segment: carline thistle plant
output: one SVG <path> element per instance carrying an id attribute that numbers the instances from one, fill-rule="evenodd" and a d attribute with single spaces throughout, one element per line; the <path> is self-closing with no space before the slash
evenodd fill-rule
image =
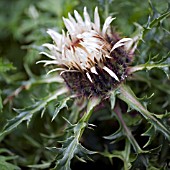
<path id="1" fill-rule="evenodd" d="M 79 96 L 107 96 L 108 92 L 116 87 L 125 80 L 129 73 L 128 70 L 128 66 L 132 60 L 132 57 L 135 47 L 131 48 L 133 43 L 131 38 L 120 38 L 118 34 L 113 31 L 110 26 L 111 22 L 116 18 L 108 17 L 105 21 L 103 27 L 101 27 L 100 19 L 97 6 L 95 9 L 94 14 L 94 22 L 92 22 L 88 13 L 85 6 L 83 16 L 84 14 L 84 21 L 79 13 L 75 9 L 74 14 L 75 18 L 69 13 L 67 18 L 63 18 L 64 23 L 67 29 L 66 34 L 63 29 L 61 34 L 51 29 L 50 28 L 47 32 L 53 40 L 54 44 L 47 43 L 42 45 L 50 50 L 48 53 L 44 52 L 40 52 L 53 60 L 46 60 L 38 61 L 45 63 L 45 65 L 53 64 L 59 66 L 49 72 L 60 71 L 60 74 L 63 78 L 71 91 Z"/>
<path id="2" fill-rule="evenodd" d="M 20 109 L 14 109 L 18 114 L 7 122 L 0 133 L 1 140 L 12 130 L 26 120 L 28 126 L 32 118 L 37 112 L 41 111 L 41 118 L 48 110 L 52 121 L 56 118 L 58 114 L 63 108 L 67 108 L 67 101 L 74 98 L 68 111 L 63 117 L 66 122 L 60 121 L 62 119 L 56 119 L 55 125 L 45 126 L 49 123 L 43 123 L 39 121 L 41 119 L 35 119 L 39 126 L 32 126 L 29 133 L 25 135 L 25 127 L 22 131 L 22 135 L 24 132 L 24 140 L 34 148 L 31 152 L 21 146 L 22 152 L 16 151 L 15 146 L 8 142 L 7 143 L 12 149 L 12 153 L 5 149 L 1 148 L 1 153 L 5 152 L 11 155 L 5 159 L 1 155 L 0 163 L 11 170 L 11 165 L 5 161 L 15 159 L 14 164 L 18 161 L 22 168 L 66 170 L 71 170 L 71 161 L 74 157 L 83 162 L 90 159 L 89 155 L 96 154 L 106 157 L 112 162 L 112 158 L 122 159 L 125 170 L 130 169 L 132 165 L 136 166 L 139 162 L 139 168 L 143 165 L 150 169 L 155 169 L 155 166 L 152 168 L 152 161 L 156 162 L 156 169 L 163 164 L 158 165 L 164 159 L 168 161 L 168 151 L 164 152 L 169 145 L 170 137 L 170 128 L 169 124 L 170 112 L 154 114 L 148 111 L 146 107 L 148 101 L 152 96 L 148 98 L 144 97 L 140 99 L 136 97 L 128 84 L 126 83 L 134 72 L 142 70 L 150 70 L 153 68 L 166 69 L 166 74 L 169 70 L 165 68 L 170 66 L 166 60 L 169 55 L 156 58 L 154 55 L 153 62 L 151 58 L 146 63 L 132 66 L 133 57 L 138 43 L 140 39 L 144 38 L 147 33 L 152 32 L 152 28 L 157 27 L 170 13 L 166 12 L 153 19 L 149 19 L 148 23 L 144 26 L 138 25 L 139 31 L 133 38 L 121 38 L 117 32 L 112 29 L 111 24 L 115 18 L 107 17 L 102 27 L 97 6 L 94 12 L 94 21 L 91 20 L 86 8 L 84 8 L 83 17 L 75 10 L 74 15 L 68 14 L 68 18 L 63 18 L 63 20 L 67 31 L 63 30 L 61 34 L 50 28 L 47 32 L 53 40 L 52 44 L 48 43 L 42 44 L 45 48 L 41 54 L 45 55 L 52 60 L 43 60 L 38 62 L 47 65 L 54 65 L 54 69 L 50 70 L 49 73 L 56 71 L 60 73 L 61 77 L 57 74 L 39 77 L 32 75 L 28 67 L 25 68 L 31 78 L 21 82 L 19 87 L 9 96 L 3 101 L 4 105 L 25 89 L 31 89 L 31 86 L 42 84 L 43 86 L 39 88 L 38 92 L 34 93 L 36 89 L 32 88 L 31 94 L 36 94 L 46 86 L 48 95 L 39 99 L 34 99 L 30 106 Z M 104 151 L 99 152 L 91 151 L 85 148 L 86 144 L 86 139 L 89 143 L 100 140 L 94 138 L 89 142 L 91 135 L 87 138 L 86 134 L 82 137 L 85 128 L 93 129 L 94 125 L 88 122 L 93 112 L 97 113 L 91 120 L 97 120 L 97 122 L 106 121 L 105 128 L 110 128 L 112 121 L 114 126 L 119 126 L 115 132 L 108 136 L 104 136 L 104 139 L 112 140 L 113 147 L 109 148 L 108 143 L 101 146 L 108 146 Z M 158 105 L 159 100 L 153 102 L 152 107 L 156 106 L 156 110 L 161 105 L 161 110 L 165 108 L 168 102 Z M 45 85 L 46 84 L 54 83 L 58 85 L 55 90 Z M 16 139 L 16 133 L 15 133 L 5 139 Z M 155 89 L 162 89 L 168 86 L 155 86 Z M 157 148 L 155 140 L 160 136 Z M 52 154 L 46 153 L 46 149 L 51 150 Z M 154 87 L 154 82 L 160 82 L 160 80 L 149 83 Z M 143 136 L 148 136 L 144 140 L 145 143 L 143 147 Z M 165 145 L 162 151 L 159 144 Z M 138 90 L 145 89 L 139 85 Z M 137 73 L 133 78 L 136 76 L 138 82 L 139 78 Z M 0 110 L 3 108 L 0 100 Z M 122 143 L 124 146 L 124 150 L 120 150 L 122 147 Z M 18 154 L 18 158 L 11 153 Z M 31 163 L 36 163 L 36 165 L 27 165 Z M 35 135 L 38 130 L 41 134 Z M 61 76 L 64 80 L 66 85 L 64 85 Z M 144 122 L 139 113 L 144 117 Z M 159 162 L 155 157 L 160 157 Z M 31 132 L 35 127 L 35 133 Z M 3 141 L 2 146 L 7 145 Z M 143 74 L 144 79 L 148 77 Z M 146 81 L 155 80 L 151 78 Z M 11 89 L 4 92 L 9 93 Z M 151 35 L 156 35 L 154 31 Z M 17 138 L 20 133 L 17 132 Z M 74 95 L 70 95 L 69 91 Z M 44 141 L 40 141 L 43 137 Z M 24 166 L 23 161 L 26 161 Z M 47 109 L 50 103 L 49 109 Z"/>
<path id="3" fill-rule="evenodd" d="M 45 66 L 52 64 L 58 66 L 48 72 L 50 73 L 58 70 L 65 81 L 68 88 L 71 92 L 77 96 L 81 96 L 88 100 L 87 110 L 75 126 L 73 141 L 71 140 L 69 147 L 73 147 L 75 150 L 67 160 L 69 162 L 77 152 L 74 145 L 80 146 L 79 140 L 81 137 L 85 128 L 84 123 L 88 126 L 88 121 L 92 113 L 93 108 L 99 104 L 102 98 L 103 99 L 109 98 L 111 105 L 111 109 L 113 109 L 117 116 L 117 118 L 123 129 L 121 128 L 114 134 L 105 139 L 115 140 L 116 134 L 124 134 L 132 146 L 136 153 L 146 153 L 139 145 L 126 125 L 123 119 L 119 104 L 116 100 L 116 97 L 124 101 L 131 108 L 141 113 L 141 114 L 150 124 L 148 131 L 144 135 L 149 136 L 149 139 L 145 146 L 149 145 L 152 140 L 152 136 L 149 132 L 152 130 L 160 131 L 170 142 L 170 132 L 167 126 L 162 121 L 164 115 L 160 116 L 150 112 L 141 104 L 129 86 L 125 85 L 125 81 L 133 72 L 145 69 L 151 69 L 159 65 L 149 65 L 149 63 L 134 66 L 130 66 L 133 59 L 135 49 L 136 49 L 138 42 L 141 37 L 137 36 L 130 38 L 120 38 L 118 33 L 114 32 L 110 25 L 115 18 L 107 17 L 102 28 L 97 6 L 94 12 L 94 22 L 92 22 L 85 6 L 83 14 L 84 20 L 76 10 L 74 12 L 74 17 L 70 14 L 68 14 L 68 18 L 63 18 L 67 31 L 66 33 L 63 29 L 62 34 L 50 29 L 47 32 L 53 40 L 53 44 L 47 43 L 42 45 L 48 49 L 48 52 L 40 52 L 50 58 L 52 60 L 42 60 L 37 63 L 45 63 Z M 61 148 L 65 150 L 58 155 L 62 154 L 63 158 L 58 157 L 57 164 L 58 166 L 63 164 L 64 159 L 69 152 L 65 147 L 65 143 Z M 58 113 L 59 108 L 53 116 L 53 120 Z M 158 19 L 152 22 L 160 21 Z M 64 104 L 61 108 L 65 107 L 65 102 Z M 164 65 L 160 66 L 164 68 Z"/>

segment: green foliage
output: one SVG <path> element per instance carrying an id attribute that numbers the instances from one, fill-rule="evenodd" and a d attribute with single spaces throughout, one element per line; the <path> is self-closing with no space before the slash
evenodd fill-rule
<path id="1" fill-rule="evenodd" d="M 5 170 L 32 169 L 52 169 L 61 170 L 97 168 L 114 169 L 136 170 L 134 169 L 164 170 L 169 168 L 170 154 L 170 102 L 169 98 L 170 92 L 170 82 L 169 78 L 170 72 L 170 31 L 170 9 L 166 0 L 149 0 L 142 1 L 138 0 L 134 1 L 128 0 L 103 0 L 91 1 L 75 0 L 71 1 L 65 0 L 21 0 L 8 2 L 4 0 L 1 0 L 0 9 L 0 82 L 0 169 Z M 92 98 L 80 98 L 70 94 L 59 74 L 53 73 L 47 75 L 45 74 L 54 67 L 44 68 L 41 64 L 36 65 L 36 63 L 42 56 L 38 53 L 44 50 L 41 45 L 46 42 L 51 42 L 46 32 L 47 28 L 52 28 L 60 32 L 63 28 L 62 16 L 67 17 L 69 12 L 73 13 L 74 9 L 78 10 L 82 15 L 82 10 L 85 5 L 92 18 L 95 6 L 98 6 L 102 23 L 109 14 L 117 19 L 111 24 L 118 33 L 123 37 L 131 37 L 137 41 L 137 48 L 132 65 L 128 67 L 131 74 L 125 82 L 114 90 L 110 92 L 110 97 L 106 99 Z"/>
<path id="2" fill-rule="evenodd" d="M 140 102 L 139 103 L 136 97 L 129 87 L 122 85 L 124 86 L 121 86 L 119 90 L 120 90 L 120 93 L 118 97 L 122 100 L 126 102 L 129 106 L 137 111 L 138 111 L 153 125 L 156 129 L 161 131 L 168 140 L 170 141 L 170 133 L 169 129 L 162 124 L 160 120 L 159 122 L 159 120 L 155 118 L 158 117 L 162 117 L 161 115 L 157 116 L 157 115 L 150 112 L 145 108 L 142 106 Z"/>
<path id="3" fill-rule="evenodd" d="M 136 155 L 133 155 L 130 153 L 131 147 L 130 143 L 127 139 L 126 142 L 125 147 L 123 151 L 119 151 L 115 150 L 117 151 L 112 151 L 111 153 L 107 151 L 107 150 L 102 153 L 101 154 L 106 157 L 109 158 L 109 159 L 113 165 L 112 157 L 113 158 L 115 157 L 121 159 L 124 163 L 124 170 L 126 170 L 130 169 L 132 165 L 131 162 L 132 162 L 136 159 L 135 156 Z"/>
<path id="4" fill-rule="evenodd" d="M 73 125 L 70 123 L 66 130 L 67 132 L 67 138 L 66 140 L 61 142 L 62 146 L 62 148 L 49 148 L 50 150 L 55 151 L 57 155 L 56 158 L 56 167 L 53 169 L 60 170 L 70 170 L 70 168 L 71 160 L 76 156 L 79 160 L 84 162 L 89 159 L 88 154 L 94 154 L 95 152 L 90 151 L 83 147 L 79 142 L 80 139 L 85 128 L 88 124 L 88 119 L 89 119 L 94 107 L 98 104 L 100 100 L 94 99 L 91 100 L 93 101 L 89 101 L 89 107 L 87 111 L 84 115 L 78 122 L 77 124 Z"/>
<path id="5" fill-rule="evenodd" d="M 42 110 L 43 109 L 42 113 L 43 113 L 45 108 L 47 107 L 48 103 L 55 99 L 60 95 L 66 92 L 68 90 L 64 88 L 54 92 L 43 99 L 40 99 L 42 100 L 36 102 L 32 105 L 26 108 L 22 109 L 15 109 L 15 110 L 18 114 L 17 116 L 10 120 L 8 122 L 4 128 L 2 133 L 0 135 L 4 135 L 3 134 L 8 132 L 14 129 L 15 128 L 24 121 L 27 121 L 27 125 L 29 125 L 29 121 L 30 122 L 33 115 L 35 113 Z M 60 108 L 61 110 L 61 105 Z M 55 114 L 54 116 L 56 116 Z"/>
<path id="6" fill-rule="evenodd" d="M 5 149 L 0 149 L 0 153 L 2 154 L 3 153 L 9 154 L 10 156 L 0 156 L 0 166 L 2 170 L 10 170 L 8 169 L 13 170 L 20 170 L 20 168 L 18 166 L 14 165 L 7 161 L 18 159 L 17 158 L 16 156 L 12 156 L 11 157 L 11 152 Z"/>
<path id="7" fill-rule="evenodd" d="M 19 167 L 7 162 L 7 160 L 14 159 L 14 157 L 10 157 L 0 156 L 0 165 L 2 170 L 10 170 L 8 169 L 13 170 L 20 170 L 20 168 Z"/>
<path id="8" fill-rule="evenodd" d="M 10 63 L 6 62 L 1 59 L 0 60 L 0 73 L 6 72 L 15 68 L 16 67 L 13 67 L 12 63 Z"/>
<path id="9" fill-rule="evenodd" d="M 3 105 L 2 104 L 1 91 L 0 92 L 0 111 L 2 111 Z"/>
<path id="10" fill-rule="evenodd" d="M 67 101 L 70 100 L 71 97 L 70 96 L 68 97 L 64 99 L 63 98 L 61 102 L 60 100 L 58 105 L 59 106 L 57 106 L 52 118 L 52 121 L 56 118 L 61 109 L 65 108 L 66 106 L 67 108 Z"/>

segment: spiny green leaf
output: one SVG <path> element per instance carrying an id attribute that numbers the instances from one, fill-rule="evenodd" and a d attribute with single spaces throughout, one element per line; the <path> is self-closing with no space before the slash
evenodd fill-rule
<path id="1" fill-rule="evenodd" d="M 117 131 L 112 134 L 108 136 L 104 136 L 105 139 L 114 140 L 118 140 L 119 138 L 124 136 L 123 129 L 122 131 L 122 126 L 120 125 L 119 129 Z"/>
<path id="2" fill-rule="evenodd" d="M 140 126 L 140 124 L 142 121 L 142 116 L 139 114 L 133 115 L 133 116 L 129 114 L 123 114 L 122 117 L 123 115 L 123 120 L 124 120 L 127 126 L 132 126 L 132 127 L 136 126 Z"/>
<path id="3" fill-rule="evenodd" d="M 7 160 L 11 160 L 17 158 L 15 157 L 10 157 L 4 156 L 0 156 L 0 169 L 3 170 L 21 170 L 19 167 L 11 163 L 7 162 Z"/>
<path id="4" fill-rule="evenodd" d="M 150 154 L 142 154 L 138 155 L 138 156 L 134 163 L 133 164 L 132 170 L 133 168 L 133 170 L 140 169 L 146 169 L 148 170 L 150 166 L 151 168 L 152 166 L 153 161 L 154 163 L 156 162 L 158 163 L 157 166 L 158 168 L 159 166 L 159 170 L 161 170 L 162 166 L 162 165 L 157 162 L 159 155 L 160 157 L 161 147 L 163 146 L 159 146 L 155 148 L 150 150 L 149 153 Z M 152 159 L 149 159 L 150 158 Z"/>
<path id="5" fill-rule="evenodd" d="M 30 112 L 29 111 L 27 112 L 28 111 L 24 111 L 19 114 L 19 115 L 12 119 L 8 121 L 3 130 L 0 134 L 0 136 L 12 130 L 18 126 L 18 125 L 24 121 L 29 121 L 31 119 L 32 115 L 28 113 Z"/>
<path id="6" fill-rule="evenodd" d="M 165 69 L 163 68 L 170 67 L 170 64 L 159 64 L 151 63 L 153 64 L 149 63 L 144 63 L 146 64 L 143 64 L 132 67 L 129 69 L 130 73 L 134 73 L 134 72 L 146 69 L 146 70 L 150 70 L 154 68 Z"/>
<path id="7" fill-rule="evenodd" d="M 70 95 L 69 97 L 68 97 L 64 99 L 61 99 L 63 100 L 59 102 L 59 104 L 56 109 L 53 115 L 52 120 L 53 121 L 57 116 L 61 109 L 65 108 L 66 107 L 67 109 L 67 101 L 69 101 L 71 97 Z"/>
<path id="8" fill-rule="evenodd" d="M 18 115 L 12 119 L 8 121 L 3 130 L 0 134 L 0 136 L 6 133 L 7 133 L 15 128 L 24 121 L 28 121 L 27 122 L 28 125 L 30 121 L 34 113 L 35 113 L 41 110 L 45 107 L 46 107 L 49 102 L 56 99 L 57 97 L 58 96 L 62 94 L 67 92 L 67 89 L 65 88 L 61 89 L 60 89 L 52 93 L 51 94 L 40 101 L 38 101 L 33 105 L 24 109 L 16 109 L 14 110 L 20 114 Z"/>
<path id="9" fill-rule="evenodd" d="M 160 64 L 165 62 L 170 56 L 170 51 L 166 54 L 168 55 L 163 56 L 160 60 L 156 62 L 156 64 Z"/>
<path id="10" fill-rule="evenodd" d="M 13 153 L 9 150 L 5 148 L 1 148 L 0 150 L 0 154 L 5 153 L 11 155 L 13 155 Z"/>
<path id="11" fill-rule="evenodd" d="M 19 87 L 10 95 L 5 99 L 3 103 L 6 104 L 8 102 L 9 102 L 10 99 L 18 95 L 23 89 L 27 89 L 27 90 L 31 88 L 32 86 L 40 84 L 44 84 L 48 83 L 46 84 L 55 83 L 63 83 L 63 79 L 57 75 L 54 76 L 54 75 L 43 76 L 37 77 L 34 75 L 30 75 L 32 76 L 29 80 L 25 81 L 22 81 Z M 43 111 L 41 115 L 42 117 L 43 115 Z M 31 74 L 30 72 L 29 74 Z"/>
<path id="12" fill-rule="evenodd" d="M 112 158 L 116 157 L 117 158 L 121 159 L 124 163 L 124 170 L 128 170 L 130 169 L 132 165 L 131 166 L 131 162 L 132 162 L 137 158 L 133 155 L 132 155 L 130 151 L 131 151 L 131 145 L 129 141 L 127 140 L 126 139 L 125 148 L 123 151 L 119 151 L 115 150 L 117 151 L 112 151 L 111 153 L 106 150 L 105 151 L 100 153 L 102 155 L 108 158 L 110 158 L 108 159 L 112 162 L 111 163 L 113 163 L 112 160 Z"/>
<path id="13" fill-rule="evenodd" d="M 163 14 L 151 21 L 150 22 L 150 18 L 149 16 L 148 22 L 146 27 L 143 27 L 143 36 L 144 38 L 145 34 L 157 24 L 161 21 L 162 21 L 167 18 L 170 14 L 170 11 L 164 13 Z"/>
<path id="14" fill-rule="evenodd" d="M 99 104 L 100 100 L 96 98 L 91 98 L 93 99 L 90 99 L 87 107 L 87 111 L 83 116 L 78 122 L 78 123 L 73 125 L 70 123 L 69 122 L 69 126 L 66 131 L 69 136 L 68 136 L 66 140 L 59 142 L 62 143 L 62 147 L 60 148 L 56 148 L 54 147 L 50 149 L 54 152 L 56 152 L 56 167 L 53 169 L 58 170 L 70 170 L 70 166 L 72 158 L 78 156 L 80 160 L 81 159 L 85 161 L 85 160 L 89 160 L 91 159 L 87 156 L 90 154 L 92 154 L 97 153 L 88 150 L 81 145 L 79 141 L 83 133 L 85 128 L 88 124 L 88 121 L 90 117 L 95 106 Z"/>
<path id="15" fill-rule="evenodd" d="M 148 162 L 148 156 L 144 154 L 142 154 L 138 155 L 138 156 L 134 163 L 133 164 L 132 170 L 143 169 L 147 169 L 148 165 L 149 160 Z"/>
<path id="16" fill-rule="evenodd" d="M 156 118 L 156 115 L 155 115 L 147 110 L 138 100 L 134 93 L 133 92 L 130 88 L 129 86 L 126 86 L 122 84 L 123 85 L 119 86 L 119 90 L 120 92 L 118 96 L 121 100 L 125 101 L 130 107 L 140 112 L 146 119 L 149 123 L 153 124 L 155 128 L 161 132 L 162 132 L 162 133 L 170 142 L 170 132 L 168 128 L 161 122 L 161 120 Z"/>
<path id="17" fill-rule="evenodd" d="M 62 148 L 54 148 L 54 147 L 50 149 L 52 151 L 57 153 L 56 161 L 57 159 L 56 167 L 53 169 L 58 170 L 70 170 L 70 166 L 72 158 L 77 155 L 79 158 L 80 156 L 82 160 L 83 159 L 88 160 L 89 159 L 88 154 L 94 154 L 95 152 L 90 151 L 86 149 L 80 144 L 78 140 L 80 133 L 78 133 L 77 136 L 72 136 L 68 138 L 64 141 L 62 143 Z"/>
<path id="18" fill-rule="evenodd" d="M 141 135 L 144 136 L 149 136 L 149 138 L 147 142 L 143 147 L 144 149 L 146 147 L 154 140 L 156 133 L 155 129 L 153 125 L 152 125 L 147 129 L 148 130 Z"/>
<path id="19" fill-rule="evenodd" d="M 17 166 L 13 164 L 8 162 L 9 161 L 14 160 L 18 158 L 18 156 L 13 156 L 13 153 L 9 150 L 5 148 L 1 148 L 0 150 L 0 154 L 2 155 L 4 152 L 5 155 L 9 154 L 7 155 L 11 155 L 11 156 L 0 156 L 0 169 L 3 170 L 19 170 L 21 169 Z"/>
<path id="20" fill-rule="evenodd" d="M 149 25 L 148 27 L 149 29 L 152 28 L 161 21 L 165 19 L 170 15 L 170 11 L 169 11 L 167 12 L 166 12 L 161 15 L 157 18 L 152 21 Z"/>

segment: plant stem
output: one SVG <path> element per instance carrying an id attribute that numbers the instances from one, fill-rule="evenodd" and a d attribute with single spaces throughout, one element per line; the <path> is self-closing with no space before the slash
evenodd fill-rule
<path id="1" fill-rule="evenodd" d="M 124 129 L 125 133 L 125 134 L 132 145 L 137 153 L 141 153 L 144 152 L 140 147 L 136 141 L 128 127 L 127 127 L 125 122 L 124 121 L 122 117 L 122 113 L 118 104 L 117 103 L 115 109 L 114 107 L 114 112 L 115 112 L 119 120 L 119 121 Z"/>
<path id="2" fill-rule="evenodd" d="M 119 91 L 120 93 L 118 95 L 119 98 L 124 101 L 132 108 L 138 111 L 143 115 L 146 120 L 147 120 L 152 124 L 153 124 L 156 129 L 163 133 L 166 138 L 170 141 L 170 132 L 160 120 L 155 117 L 157 116 L 147 110 L 138 100 L 134 93 L 133 92 L 130 88 L 130 87 L 123 84 L 119 86 Z"/>
<path id="3" fill-rule="evenodd" d="M 82 124 L 81 133 L 80 131 L 79 139 L 80 139 L 85 129 L 86 125 L 88 122 L 93 112 L 94 107 L 98 105 L 100 102 L 101 101 L 100 98 L 92 98 L 91 100 L 90 98 L 87 108 L 87 112 L 85 112 L 83 116 L 79 122 L 83 123 Z"/>

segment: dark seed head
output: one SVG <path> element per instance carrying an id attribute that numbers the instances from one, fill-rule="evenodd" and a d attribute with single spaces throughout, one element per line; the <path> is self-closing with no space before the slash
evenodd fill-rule
<path id="1" fill-rule="evenodd" d="M 92 82 L 87 78 L 86 72 L 81 71 L 77 72 L 64 72 L 63 71 L 62 76 L 72 93 L 76 93 L 80 96 L 88 96 L 86 97 L 93 96 L 107 96 L 108 92 L 113 89 L 114 89 L 123 81 L 124 81 L 128 74 L 127 70 L 127 66 L 130 61 L 129 57 L 126 51 L 121 47 L 115 49 L 110 55 L 111 58 L 107 58 L 102 62 L 104 63 L 97 63 L 95 66 L 98 75 L 94 74 L 89 69 L 88 72 L 92 80 Z M 117 76 L 119 80 L 120 81 L 118 81 L 110 75 L 104 70 L 102 69 L 101 65 L 105 66 L 114 72 Z"/>

